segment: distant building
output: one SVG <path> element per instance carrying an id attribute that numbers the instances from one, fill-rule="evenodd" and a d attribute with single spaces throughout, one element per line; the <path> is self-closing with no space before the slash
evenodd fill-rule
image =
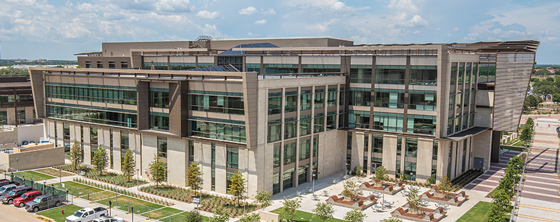
<path id="1" fill-rule="evenodd" d="M 36 119 L 32 93 L 31 88 L 31 84 L 29 80 L 29 76 L 0 76 L 0 125 L 10 125 L 29 124 L 39 122 L 41 122 L 41 119 Z"/>
<path id="2" fill-rule="evenodd" d="M 90 163 L 94 151 L 99 148 L 108 149 L 111 161 L 109 168 L 120 172 L 122 155 L 129 149 L 133 151 L 141 177 L 147 177 L 146 169 L 155 156 L 161 157 L 168 167 L 167 183 L 185 187 L 185 173 L 190 162 L 201 163 L 205 189 L 226 194 L 230 176 L 238 169 L 247 178 L 250 197 L 260 190 L 279 192 L 309 182 L 315 177 L 321 178 L 358 167 L 370 175 L 382 164 L 393 178 L 405 173 L 410 179 L 422 182 L 431 177 L 439 179 L 444 176 L 455 178 L 471 169 L 488 169 L 491 161 L 499 161 L 499 145 L 502 131 L 517 131 L 539 41 L 519 41 L 436 44 L 377 44 L 355 45 L 351 41 L 329 38 L 288 38 L 280 39 L 201 40 L 197 41 L 102 43 L 102 51 L 78 54 L 78 64 L 85 69 L 43 68 L 30 68 L 37 115 L 45 121 L 46 137 L 55 144 L 68 144 L 75 139 L 83 144 L 85 164 Z"/>

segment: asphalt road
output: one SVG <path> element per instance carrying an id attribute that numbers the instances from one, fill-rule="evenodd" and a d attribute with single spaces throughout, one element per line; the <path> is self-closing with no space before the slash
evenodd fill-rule
<path id="1" fill-rule="evenodd" d="M 35 215 L 31 213 L 26 212 L 23 208 L 17 208 L 12 205 L 2 204 L 0 202 L 0 217 L 2 222 L 21 222 L 25 221 L 26 222 L 32 222 L 39 221 L 39 222 L 42 220 L 37 219 Z"/>

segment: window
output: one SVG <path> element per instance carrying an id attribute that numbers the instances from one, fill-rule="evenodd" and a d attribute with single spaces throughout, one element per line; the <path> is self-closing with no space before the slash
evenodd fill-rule
<path id="1" fill-rule="evenodd" d="M 268 102 L 268 114 L 270 115 L 277 114 L 281 113 L 282 101 L 281 102 L 282 97 L 269 97 Z"/>
<path id="2" fill-rule="evenodd" d="M 65 155 L 68 159 L 69 158 L 70 148 L 70 134 L 69 123 L 63 123 L 63 141 L 65 149 Z M 18 115 L 19 117 L 19 112 L 21 111 L 18 111 Z"/>
<path id="3" fill-rule="evenodd" d="M 371 112 L 361 111 L 355 111 L 351 110 L 349 113 L 349 120 L 348 127 L 351 128 L 358 128 L 369 129 L 370 113 Z"/>
<path id="4" fill-rule="evenodd" d="M 244 102 L 242 93 L 221 92 L 203 91 L 189 91 L 190 102 L 190 109 L 200 111 L 222 113 L 244 115 Z M 269 108 L 270 110 L 270 103 Z"/>
<path id="5" fill-rule="evenodd" d="M 125 131 L 121 131 L 120 134 L 120 138 L 121 159 L 122 157 L 121 161 L 123 160 L 125 155 L 129 148 L 129 133 Z"/>
<path id="6" fill-rule="evenodd" d="M 262 74 L 270 74 L 289 73 L 298 73 L 298 64 L 263 64 L 263 70 Z"/>
<path id="7" fill-rule="evenodd" d="M 404 100 L 404 90 L 379 89 L 375 89 L 375 106 L 378 107 L 399 108 L 404 108 L 405 101 Z"/>
<path id="8" fill-rule="evenodd" d="M 353 83 L 371 83 L 372 71 L 372 66 L 370 65 L 351 65 L 350 74 L 350 82 Z"/>
<path id="9" fill-rule="evenodd" d="M 383 149 L 383 136 L 377 135 L 372 135 L 372 142 L 373 152 L 376 153 L 382 153 Z M 400 147 L 399 145 L 398 147 Z"/>
<path id="10" fill-rule="evenodd" d="M 47 105 L 47 117 L 64 119 L 68 119 L 96 123 L 113 125 L 126 127 L 133 128 L 137 128 L 137 115 L 135 114 L 123 113 L 95 110 L 64 107 L 55 106 L 51 105 Z"/>
<path id="11" fill-rule="evenodd" d="M 285 99 L 285 111 L 286 113 L 293 112 L 297 111 L 297 102 L 298 96 L 296 95 L 292 95 L 290 96 L 286 96 Z"/>
<path id="12" fill-rule="evenodd" d="M 150 112 L 150 127 L 151 129 L 162 130 L 169 130 L 169 114 L 167 113 L 162 113 Z"/>
<path id="13" fill-rule="evenodd" d="M 243 69 L 243 56 L 218 56 L 217 59 L 217 65 L 231 65 L 235 67 L 238 70 L 242 71 Z"/>
<path id="14" fill-rule="evenodd" d="M 25 124 L 26 122 L 25 114 L 25 110 L 19 110 L 16 112 L 17 122 L 20 124 Z M 67 138 L 69 142 L 69 130 L 68 132 L 68 138 Z M 65 136 L 67 135 L 65 134 L 64 134 Z M 66 140 L 66 137 L 65 138 Z"/>
<path id="15" fill-rule="evenodd" d="M 324 132 L 324 123 L 325 117 L 321 116 L 321 117 L 314 118 L 314 133 Z M 321 114 L 322 116 L 322 113 Z"/>
<path id="16" fill-rule="evenodd" d="M 406 149 L 406 157 L 412 157 L 416 158 L 417 156 L 417 151 L 418 141 L 417 139 L 413 139 L 407 138 L 406 141 L 406 145 L 405 143 Z"/>
<path id="17" fill-rule="evenodd" d="M 404 84 L 406 66 L 404 65 L 399 66 L 397 65 L 377 65 L 376 68 L 375 72 L 376 74 L 375 79 L 375 83 L 382 84 Z"/>
<path id="18" fill-rule="evenodd" d="M 295 168 L 292 168 L 285 170 L 283 174 L 283 189 L 285 190 L 292 187 L 293 185 L 293 173 L 295 170 Z"/>
<path id="19" fill-rule="evenodd" d="M 433 91 L 409 91 L 409 104 L 408 108 L 411 109 L 424 110 L 428 110 L 435 111 L 437 102 L 436 101 L 436 96 L 437 92 Z"/>
<path id="20" fill-rule="evenodd" d="M 246 142 L 246 134 L 244 122 L 242 124 L 237 122 L 235 124 L 221 123 L 215 121 L 224 121 L 220 119 L 212 119 L 208 118 L 208 121 L 200 120 L 189 120 L 191 128 L 191 135 L 196 136 L 214 139 L 226 140 L 230 141 L 241 142 Z"/>
<path id="21" fill-rule="evenodd" d="M 300 116 L 300 136 L 302 136 L 307 135 L 311 133 L 311 116 L 309 115 L 303 115 L 305 116 Z"/>
<path id="22" fill-rule="evenodd" d="M 169 108 L 169 91 L 168 89 L 150 88 L 150 107 Z"/>
<path id="23" fill-rule="evenodd" d="M 301 93 L 300 97 L 300 101 L 301 105 L 300 106 L 300 110 L 307 110 L 311 109 L 312 99 L 312 95 L 311 90 L 302 90 Z"/>
<path id="24" fill-rule="evenodd" d="M 303 184 L 303 183 L 307 182 L 308 168 L 309 170 L 309 164 L 306 164 L 306 165 L 298 167 L 298 184 Z"/>
<path id="25" fill-rule="evenodd" d="M 313 140 L 313 157 L 317 157 L 318 156 L 319 142 L 319 137 L 314 137 Z"/>
<path id="26" fill-rule="evenodd" d="M 267 139 L 268 143 L 279 141 L 281 138 L 281 121 L 279 120 L 270 120 L 268 124 Z"/>
<path id="27" fill-rule="evenodd" d="M 435 135 L 436 125 L 436 116 L 410 115 L 410 114 L 406 117 L 408 117 L 407 122 L 407 132 L 412 133 Z"/>
<path id="28" fill-rule="evenodd" d="M 121 62 L 121 68 L 124 69 L 128 69 L 129 68 L 128 63 L 129 62 Z"/>
<path id="29" fill-rule="evenodd" d="M 7 111 L 0 111 L 0 125 L 6 125 L 7 123 Z"/>
<path id="30" fill-rule="evenodd" d="M 260 64 L 254 64 L 246 63 L 245 66 L 245 72 L 254 72 L 261 73 Z"/>
<path id="31" fill-rule="evenodd" d="M 160 161 L 163 162 L 167 165 L 167 138 L 163 137 L 157 137 L 157 154 L 159 158 L 160 156 Z"/>
<path id="32" fill-rule="evenodd" d="M 98 144 L 98 133 L 97 128 L 91 127 L 90 128 L 90 149 L 91 151 L 90 156 L 93 160 L 94 154 L 97 150 L 99 145 Z"/>
<path id="33" fill-rule="evenodd" d="M 327 94 L 327 106 L 329 107 L 333 107 L 337 105 L 337 95 L 336 88 L 329 88 L 329 92 Z"/>
<path id="34" fill-rule="evenodd" d="M 404 173 L 406 174 L 410 181 L 415 181 L 416 179 L 416 171 L 417 163 L 413 162 L 409 162 L 405 161 L 405 168 Z"/>
<path id="35" fill-rule="evenodd" d="M 296 159 L 296 143 L 294 142 L 290 143 L 288 143 L 284 145 L 284 165 L 290 164 L 291 163 L 295 163 Z"/>
<path id="36" fill-rule="evenodd" d="M 281 156 L 281 145 L 279 144 L 275 144 L 273 149 L 273 165 L 274 167 L 278 167 L 280 166 Z"/>
<path id="37" fill-rule="evenodd" d="M 325 105 L 325 97 L 324 88 L 322 89 L 317 89 L 316 87 L 315 94 L 314 105 L 315 109 L 323 108 Z"/>
<path id="38" fill-rule="evenodd" d="M 103 68 L 103 65 L 101 61 L 97 61 L 97 68 Z"/>
<path id="39" fill-rule="evenodd" d="M 374 112 L 373 129 L 388 131 L 402 132 L 403 124 L 403 114 L 391 113 Z"/>
<path id="40" fill-rule="evenodd" d="M 350 105 L 361 106 L 370 106 L 371 96 L 371 89 L 367 88 L 351 88 L 350 95 L 351 96 Z"/>
<path id="41" fill-rule="evenodd" d="M 229 146 L 225 149 L 227 149 L 227 167 L 230 168 L 234 169 L 238 169 L 239 159 L 238 160 L 239 153 L 239 149 L 236 147 L 229 147 Z"/>
<path id="42" fill-rule="evenodd" d="M 332 114 L 331 116 L 330 113 L 328 117 L 327 115 L 327 130 L 331 130 L 336 129 L 336 114 Z"/>
<path id="43" fill-rule="evenodd" d="M 369 136 L 370 135 L 366 134 L 364 136 L 364 156 L 368 156 L 367 155 L 366 153 L 368 152 L 369 142 Z"/>
<path id="44" fill-rule="evenodd" d="M 114 61 L 110 61 L 108 62 L 109 64 L 108 68 L 115 69 L 113 68 L 117 68 L 115 66 L 115 62 Z"/>
<path id="45" fill-rule="evenodd" d="M 311 140 L 309 139 L 302 139 L 304 140 L 300 140 L 299 155 L 299 160 L 302 160 L 309 159 L 311 154 L 311 149 L 310 151 L 311 145 Z"/>
<path id="46" fill-rule="evenodd" d="M 189 141 L 189 162 L 193 162 L 194 160 L 194 142 L 190 140 Z"/>
<path id="47" fill-rule="evenodd" d="M 410 85 L 428 85 L 433 86 L 437 85 L 437 66 L 410 66 Z"/>
<path id="48" fill-rule="evenodd" d="M 327 73 L 331 72 L 340 73 L 341 69 L 340 70 L 340 65 L 335 65 L 315 64 L 302 64 L 303 73 Z"/>
<path id="49" fill-rule="evenodd" d="M 297 136 L 297 120 L 294 116 L 294 118 L 285 118 L 284 129 L 284 139 L 288 139 L 293 138 Z"/>
<path id="50" fill-rule="evenodd" d="M 135 87 L 119 87 L 119 89 L 109 88 L 113 86 L 91 85 L 86 85 L 68 84 L 47 82 L 45 85 L 46 97 L 50 98 L 54 98 L 75 100 L 95 102 L 100 102 L 132 105 L 136 105 L 137 101 L 137 93 Z"/>
<path id="51" fill-rule="evenodd" d="M 273 191 L 274 195 L 275 193 L 279 193 L 280 191 L 280 174 L 278 173 L 274 173 L 273 176 Z"/>
<path id="52" fill-rule="evenodd" d="M 85 68 L 92 68 L 92 66 L 91 61 L 85 61 Z"/>

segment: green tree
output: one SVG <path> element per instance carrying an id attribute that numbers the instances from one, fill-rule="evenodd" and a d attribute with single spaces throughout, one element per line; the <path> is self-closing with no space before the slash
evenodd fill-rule
<path id="1" fill-rule="evenodd" d="M 444 176 L 443 176 L 440 181 L 440 182 L 437 186 L 438 190 L 444 193 L 444 195 L 448 196 L 450 191 L 452 190 L 452 184 L 448 177 Z"/>
<path id="2" fill-rule="evenodd" d="M 259 214 L 255 213 L 250 213 L 252 214 L 245 214 L 242 216 L 240 218 L 239 222 L 260 222 L 260 218 Z"/>
<path id="3" fill-rule="evenodd" d="M 502 209 L 506 209 L 510 207 L 511 205 L 511 197 L 508 193 L 507 191 L 502 188 L 497 188 L 494 192 L 493 197 L 491 198 L 493 198 L 492 202 L 497 205 Z"/>
<path id="4" fill-rule="evenodd" d="M 344 220 L 348 221 L 349 222 L 363 222 L 367 216 L 366 214 L 362 212 L 362 210 L 355 208 L 347 212 L 344 218 Z"/>
<path id="5" fill-rule="evenodd" d="M 271 205 L 271 192 L 264 191 L 260 190 L 262 191 L 258 191 L 256 196 L 254 197 L 261 206 L 263 208 L 267 207 Z"/>
<path id="6" fill-rule="evenodd" d="M 403 174 L 400 175 L 399 180 L 402 182 L 406 181 L 408 179 L 407 175 L 403 173 Z"/>
<path id="7" fill-rule="evenodd" d="M 421 205 L 422 201 L 421 200 L 421 196 L 418 195 L 419 190 L 417 189 L 410 189 L 410 191 L 408 195 L 407 196 L 407 202 L 410 208 L 416 212 L 418 215 L 421 211 Z"/>
<path id="8" fill-rule="evenodd" d="M 375 178 L 373 179 L 377 182 L 376 183 L 383 185 L 381 183 L 386 180 L 387 180 L 387 170 L 382 166 L 378 166 L 375 173 Z"/>
<path id="9" fill-rule="evenodd" d="M 404 222 L 400 219 L 395 217 L 390 217 L 392 218 L 389 218 L 381 220 L 381 222 Z"/>
<path id="10" fill-rule="evenodd" d="M 344 184 L 344 186 L 343 195 L 353 200 L 354 201 L 358 195 L 359 194 L 359 190 L 357 184 L 354 182 L 350 180 L 346 180 Z"/>
<path id="11" fill-rule="evenodd" d="M 74 140 L 74 141 L 70 150 L 69 155 L 70 160 L 74 169 L 77 170 L 77 167 L 82 163 L 83 159 L 83 151 L 80 145 L 77 140 Z"/>
<path id="12" fill-rule="evenodd" d="M 84 68 L 82 66 L 78 65 L 77 64 L 76 68 Z"/>
<path id="13" fill-rule="evenodd" d="M 289 218 L 291 222 L 292 220 L 293 222 L 293 217 L 294 217 L 297 211 L 301 206 L 301 202 L 300 200 L 296 198 L 292 199 L 291 200 L 286 197 L 284 197 L 283 201 L 283 205 L 282 212 L 283 216 Z"/>
<path id="14" fill-rule="evenodd" d="M 225 210 L 221 209 L 223 208 L 218 208 L 213 212 L 214 216 L 210 218 L 210 222 L 227 222 L 230 218 L 229 219 L 230 213 Z"/>
<path id="15" fill-rule="evenodd" d="M 313 217 L 319 218 L 321 221 L 325 221 L 333 218 L 334 210 L 332 205 L 328 203 L 318 202 L 316 205 L 315 209 L 313 209 L 313 211 L 315 214 Z"/>
<path id="16" fill-rule="evenodd" d="M 492 204 L 489 211 L 487 215 L 487 220 L 490 222 L 502 222 L 507 220 L 504 220 L 504 213 L 503 208 L 502 208 L 497 204 Z"/>
<path id="17" fill-rule="evenodd" d="M 526 122 L 526 124 L 530 125 L 531 129 L 535 128 L 534 127 L 534 120 L 530 117 L 529 117 Z"/>
<path id="18" fill-rule="evenodd" d="M 185 221 L 192 222 L 203 222 L 204 220 L 203 216 L 196 210 L 191 210 L 193 211 L 186 212 L 185 219 Z"/>
<path id="19" fill-rule="evenodd" d="M 529 124 L 525 124 L 523 127 L 523 128 L 520 135 L 519 136 L 520 140 L 525 141 L 530 141 L 533 133 L 533 131 L 530 125 Z"/>
<path id="20" fill-rule="evenodd" d="M 243 197 L 243 195 L 246 191 L 246 187 L 245 185 L 246 181 L 243 177 L 242 173 L 240 171 L 236 171 L 232 177 L 229 179 L 231 180 L 228 190 L 229 188 L 229 193 L 235 197 L 238 207 L 240 201 Z"/>
<path id="21" fill-rule="evenodd" d="M 100 174 L 102 175 L 103 173 L 103 168 L 104 170 L 107 166 L 109 161 L 109 158 L 106 149 L 105 149 L 100 145 L 97 150 L 97 152 L 96 150 L 92 159 L 92 163 Z"/>
<path id="22" fill-rule="evenodd" d="M 122 161 L 122 165 L 121 170 L 124 176 L 126 177 L 127 181 L 131 181 L 132 176 L 136 175 L 135 174 L 135 170 L 134 168 L 136 163 L 135 162 L 134 158 L 130 149 L 127 149 L 127 150 L 124 157 Z"/>
<path id="23" fill-rule="evenodd" d="M 532 107 L 534 108 L 538 107 L 539 103 L 539 102 L 535 96 L 531 95 L 530 95 L 528 96 L 527 96 L 525 100 L 525 105 L 526 103 L 528 107 Z"/>
<path id="24" fill-rule="evenodd" d="M 192 162 L 187 170 L 187 185 L 191 187 L 194 191 L 197 191 L 201 189 L 203 184 L 203 180 L 202 175 L 203 175 L 200 169 L 199 164 L 195 162 Z"/>
<path id="25" fill-rule="evenodd" d="M 166 177 L 167 170 L 165 164 L 165 163 L 160 161 L 158 156 L 154 154 L 154 161 L 149 164 L 149 172 L 151 176 L 152 181 L 156 183 L 156 188 L 159 188 L 159 183 L 165 181 Z"/>
<path id="26" fill-rule="evenodd" d="M 554 102 L 558 105 L 559 102 L 560 104 L 560 93 L 554 93 L 552 97 L 552 101 Z"/>

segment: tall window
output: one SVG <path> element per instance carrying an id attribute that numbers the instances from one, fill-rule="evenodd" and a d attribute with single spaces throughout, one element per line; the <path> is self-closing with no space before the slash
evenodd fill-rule
<path id="1" fill-rule="evenodd" d="M 229 146 L 225 149 L 227 149 L 227 167 L 230 168 L 234 169 L 238 169 L 239 159 L 238 160 L 239 153 L 239 149 L 236 147 L 229 147 Z"/>
<path id="2" fill-rule="evenodd" d="M 288 143 L 284 145 L 284 165 L 291 164 L 289 163 L 294 163 L 296 160 L 296 143 L 294 142 L 290 143 Z"/>
<path id="3" fill-rule="evenodd" d="M 311 109 L 312 101 L 312 91 L 310 90 L 301 90 L 300 101 L 300 110 L 307 110 Z"/>
<path id="4" fill-rule="evenodd" d="M 311 153 L 310 147 L 311 149 L 311 140 L 309 139 L 303 139 L 305 140 L 300 140 L 299 155 L 299 160 L 304 160 L 310 158 Z"/>
<path id="5" fill-rule="evenodd" d="M 279 141 L 281 138 L 281 120 L 269 120 L 268 127 L 267 135 L 267 139 L 268 143 Z"/>
<path id="6" fill-rule="evenodd" d="M 411 139 L 407 138 L 406 141 L 406 157 L 412 157 L 416 158 L 417 156 L 417 150 L 418 140 L 416 139 Z"/>
<path id="7" fill-rule="evenodd" d="M 163 137 L 157 137 L 157 154 L 159 158 L 160 156 L 160 161 L 165 163 L 166 167 L 167 165 L 167 144 L 167 138 Z"/>
<path id="8" fill-rule="evenodd" d="M 91 127 L 90 128 L 90 148 L 91 152 L 90 157 L 93 158 L 94 154 L 97 150 L 99 145 L 98 142 L 98 132 L 97 128 Z"/>
<path id="9" fill-rule="evenodd" d="M 324 88 L 319 88 L 321 89 L 316 89 L 315 92 L 314 106 L 315 108 L 316 109 L 324 107 L 325 99 L 325 92 Z"/>
<path id="10" fill-rule="evenodd" d="M 169 108 L 169 90 L 167 89 L 154 88 L 150 88 L 150 107 Z"/>
<path id="11" fill-rule="evenodd" d="M 269 94 L 268 105 L 268 114 L 270 115 L 277 114 L 281 113 L 282 101 L 281 102 L 282 97 L 270 97 L 270 95 Z M 280 94 L 281 96 L 281 93 Z"/>
<path id="12" fill-rule="evenodd" d="M 274 145 L 273 156 L 273 165 L 274 167 L 278 167 L 280 166 L 281 156 L 281 146 L 280 144 L 276 144 Z"/>
<path id="13" fill-rule="evenodd" d="M 189 140 L 189 162 L 193 162 L 194 160 L 194 142 L 191 140 Z"/>
<path id="14" fill-rule="evenodd" d="M 297 91 L 292 91 L 290 92 L 286 92 L 285 103 L 285 111 L 286 113 L 290 112 L 294 112 L 297 111 L 297 106 L 298 98 Z M 297 93 L 294 95 L 289 95 L 287 94 Z"/>
<path id="15" fill-rule="evenodd" d="M 169 114 L 167 113 L 150 112 L 150 127 L 151 129 L 162 130 L 169 130 Z"/>
<path id="16" fill-rule="evenodd" d="M 70 133 L 69 124 L 67 123 L 63 123 L 63 139 L 65 154 L 66 157 L 69 158 L 70 146 Z"/>
<path id="17" fill-rule="evenodd" d="M 300 136 L 302 136 L 307 135 L 311 133 L 311 116 L 309 115 L 303 115 L 305 116 L 300 116 Z"/>
<path id="18" fill-rule="evenodd" d="M 372 142 L 373 152 L 376 153 L 382 153 L 383 151 L 383 136 L 377 135 L 372 135 Z M 399 145 L 398 147 L 400 147 Z"/>
<path id="19" fill-rule="evenodd" d="M 120 134 L 121 142 L 120 140 L 121 158 L 125 158 L 124 157 L 129 148 L 129 133 L 125 131 L 121 131 Z"/>

